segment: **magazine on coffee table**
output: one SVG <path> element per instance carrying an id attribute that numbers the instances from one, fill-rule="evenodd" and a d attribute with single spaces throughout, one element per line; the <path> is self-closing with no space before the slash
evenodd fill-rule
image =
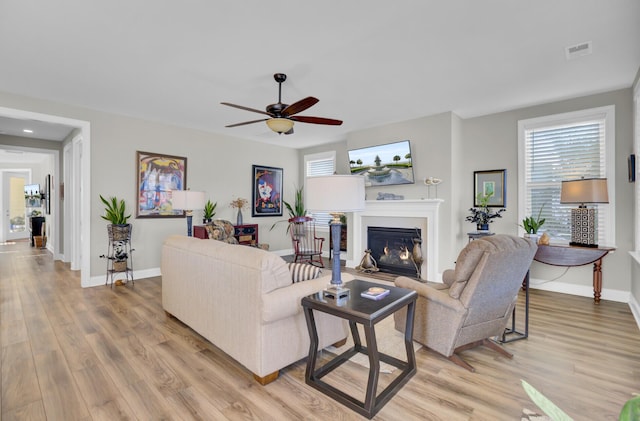
<path id="1" fill-rule="evenodd" d="M 390 291 L 391 290 L 380 287 L 372 287 L 362 292 L 361 291 L 361 296 L 368 299 L 377 300 L 381 299 L 388 295 Z"/>

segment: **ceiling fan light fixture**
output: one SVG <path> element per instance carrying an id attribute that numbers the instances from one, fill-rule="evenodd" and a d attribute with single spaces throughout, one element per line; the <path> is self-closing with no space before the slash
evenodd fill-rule
<path id="1" fill-rule="evenodd" d="M 285 133 L 291 130 L 294 125 L 294 121 L 284 118 L 272 118 L 267 120 L 266 119 L 266 123 L 271 130 L 275 132 L 280 134 Z"/>

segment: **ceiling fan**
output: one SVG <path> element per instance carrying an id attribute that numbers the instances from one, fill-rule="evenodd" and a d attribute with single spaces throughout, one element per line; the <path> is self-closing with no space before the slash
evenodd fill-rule
<path id="1" fill-rule="evenodd" d="M 265 111 L 225 102 L 220 103 L 224 105 L 269 116 L 269 118 L 265 118 L 228 125 L 224 127 L 235 127 L 265 121 L 269 128 L 275 132 L 281 134 L 292 134 L 294 122 L 298 122 L 328 125 L 341 125 L 342 121 L 340 120 L 318 117 L 296 115 L 316 104 L 319 100 L 314 97 L 307 97 L 290 105 L 282 103 L 281 96 L 281 92 L 282 84 L 287 78 L 286 74 L 280 73 L 275 73 L 274 78 L 278 85 L 278 102 L 267 106 Z"/>

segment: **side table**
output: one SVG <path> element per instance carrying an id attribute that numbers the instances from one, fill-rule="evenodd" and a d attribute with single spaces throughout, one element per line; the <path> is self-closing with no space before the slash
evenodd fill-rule
<path id="1" fill-rule="evenodd" d="M 593 281 L 594 303 L 599 304 L 601 298 L 602 282 L 602 259 L 610 252 L 616 251 L 614 247 L 594 247 L 596 248 L 553 244 L 555 245 L 539 245 L 533 260 L 550 265 L 569 267 L 581 266 L 593 263 Z"/>
<path id="2" fill-rule="evenodd" d="M 476 231 L 474 232 L 468 232 L 467 234 L 470 242 L 476 239 L 482 238 L 483 237 L 495 235 L 496 234 L 488 231 Z"/>
<path id="3" fill-rule="evenodd" d="M 322 292 L 302 298 L 302 304 L 310 337 L 310 346 L 305 375 L 306 383 L 353 410 L 369 418 L 373 417 L 416 372 L 416 364 L 412 339 L 415 305 L 417 293 L 411 290 L 390 286 L 384 286 L 390 290 L 390 294 L 379 300 L 372 300 L 361 297 L 360 293 L 372 287 L 381 285 L 361 280 L 354 280 L 343 285 L 350 290 L 350 297 L 345 301 L 338 302 L 324 297 Z M 353 340 L 354 346 L 321 367 L 317 368 L 318 348 L 319 341 L 313 311 L 324 312 L 348 320 Z M 370 367 L 364 403 L 323 381 L 323 377 L 358 353 L 368 354 Z M 379 352 L 377 345 L 374 325 L 406 306 L 407 313 L 404 339 L 407 357 L 406 362 Z M 403 370 L 383 391 L 376 395 L 381 361 Z M 356 323 L 363 324 L 367 346 L 362 345 Z"/>

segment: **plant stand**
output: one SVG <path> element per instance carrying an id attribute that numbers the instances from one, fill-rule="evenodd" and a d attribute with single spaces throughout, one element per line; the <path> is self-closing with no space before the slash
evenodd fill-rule
<path id="1" fill-rule="evenodd" d="M 108 245 L 108 250 L 106 255 L 100 256 L 107 259 L 107 265 L 105 285 L 109 284 L 113 287 L 114 276 L 119 273 L 124 273 L 124 281 L 125 285 L 130 280 L 134 286 L 133 269 L 133 264 L 132 253 L 134 250 L 131 246 L 131 234 L 132 228 L 131 224 L 121 225 L 111 224 L 107 226 L 109 240 Z M 116 261 L 115 259 L 118 249 L 120 253 L 124 252 L 127 256 L 125 260 L 121 261 Z"/>

